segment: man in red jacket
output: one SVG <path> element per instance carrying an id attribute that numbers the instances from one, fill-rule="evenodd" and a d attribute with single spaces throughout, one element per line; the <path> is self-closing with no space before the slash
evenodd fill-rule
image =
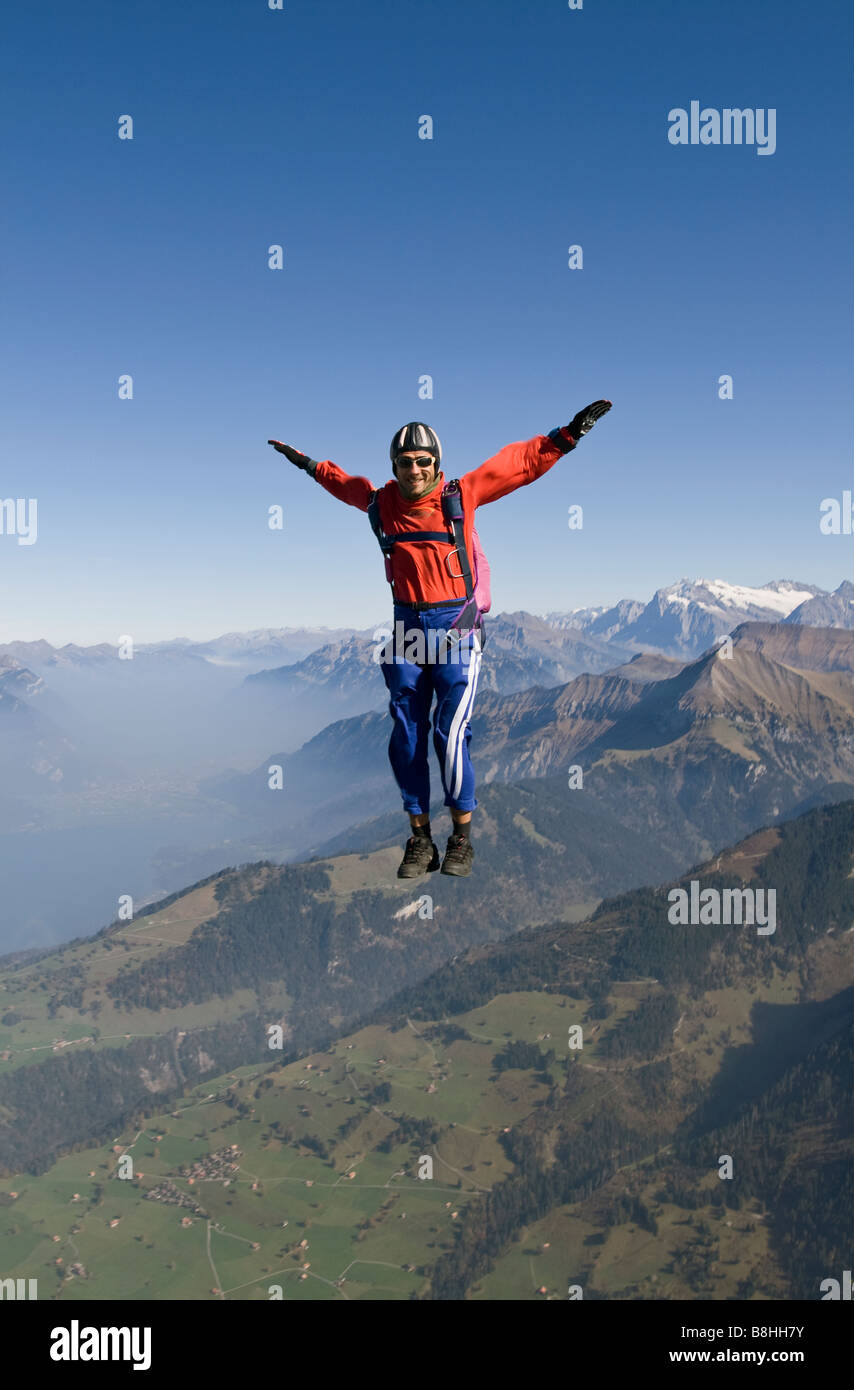
<path id="1" fill-rule="evenodd" d="M 469 748 L 471 715 L 483 645 L 482 613 L 489 609 L 488 570 L 474 526 L 474 510 L 542 477 L 612 406 L 602 399 L 581 410 L 568 425 L 508 446 L 460 479 L 457 497 L 463 516 L 456 529 L 449 517 L 445 476 L 440 470 L 441 444 L 430 427 L 414 421 L 396 432 L 390 450 L 394 478 L 377 491 L 366 477 L 353 477 L 328 460 L 318 462 L 279 440 L 267 441 L 338 499 L 368 513 L 386 559 L 386 571 L 393 592 L 395 637 L 382 656 L 382 670 L 390 695 L 389 710 L 394 722 L 388 755 L 412 829 L 397 876 L 410 879 L 439 868 L 439 854 L 431 835 L 428 748 L 430 711 L 434 693 L 433 740 L 442 773 L 445 805 L 450 809 L 454 827 L 440 868 L 444 874 L 469 875 L 474 855 L 470 839 L 471 814 L 477 806 Z"/>

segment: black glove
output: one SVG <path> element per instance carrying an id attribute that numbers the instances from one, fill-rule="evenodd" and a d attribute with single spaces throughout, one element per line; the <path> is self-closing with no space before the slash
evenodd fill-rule
<path id="1" fill-rule="evenodd" d="M 578 440 L 589 431 L 598 420 L 612 408 L 612 402 L 605 400 L 599 400 L 587 406 L 578 412 L 566 428 L 573 439 Z"/>
<path id="2" fill-rule="evenodd" d="M 310 476 L 314 477 L 317 464 L 315 460 L 288 445 L 272 439 L 267 442 L 274 447 L 277 451 L 285 455 L 294 465 L 307 472 Z"/>

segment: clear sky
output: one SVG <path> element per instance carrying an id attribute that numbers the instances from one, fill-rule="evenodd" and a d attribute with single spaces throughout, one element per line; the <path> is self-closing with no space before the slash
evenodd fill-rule
<path id="1" fill-rule="evenodd" d="M 854 536 L 819 534 L 819 502 L 854 486 L 851 446 L 852 8 L 835 0 L 587 0 L 575 11 L 562 0 L 385 0 L 381 3 L 166 0 L 44 2 L 7 13 L 0 59 L 4 138 L 0 498 L 38 499 L 36 543 L 0 533 L 0 641 L 207 638 L 227 630 L 309 624 L 366 626 L 389 610 L 381 560 L 366 517 L 336 501 L 265 444 L 271 436 L 383 484 L 391 436 L 406 420 L 425 419 L 441 436 L 447 477 L 475 467 L 506 443 L 550 430 L 600 395 L 614 400 L 612 413 L 542 480 L 480 511 L 477 525 L 493 571 L 493 609 L 539 612 L 650 594 L 685 574 L 754 585 L 788 576 L 831 587 L 854 574 Z M 702 107 L 776 110 L 776 147 L 670 144 L 668 112 L 697 100 Z M 584 506 L 584 531 L 567 529 L 569 505 Z M 268 269 L 268 246 L 284 246 L 284 269 Z M 268 507 L 283 505 L 284 530 L 268 529 Z M 583 270 L 567 268 L 569 245 L 583 246 Z M 134 400 L 118 399 L 118 378 L 132 374 Z M 720 375 L 733 376 L 733 400 L 718 399 Z M 433 377 L 434 399 L 418 399 L 419 377 Z M 433 140 L 418 139 L 420 116 L 433 117 Z M 122 115 L 133 116 L 133 140 L 117 138 Z"/>

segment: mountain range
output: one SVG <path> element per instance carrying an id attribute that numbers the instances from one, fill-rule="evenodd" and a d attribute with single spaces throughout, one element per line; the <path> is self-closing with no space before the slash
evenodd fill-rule
<path id="1" fill-rule="evenodd" d="M 759 587 L 738 586 L 721 580 L 683 580 L 657 591 L 647 605 L 628 598 L 611 607 L 583 609 L 546 615 L 546 620 L 557 626 L 577 628 L 584 632 L 634 649 L 657 651 L 669 657 L 687 658 L 697 655 L 743 622 L 768 621 L 818 626 L 854 627 L 854 585 L 844 580 L 832 594 L 812 585 L 781 579 Z"/>
<path id="2" fill-rule="evenodd" d="M 374 656 L 377 628 L 365 631 L 266 629 L 195 644 L 184 639 L 144 645 L 126 662 L 110 646 L 53 648 L 45 642 L 7 644 L 0 649 L 0 868 L 7 886 L 0 912 L 0 947 L 57 940 L 108 920 L 122 891 L 147 902 L 230 863 L 266 856 L 282 859 L 316 852 L 371 814 L 388 814 L 400 803 L 387 766 L 387 695 Z M 852 586 L 844 582 L 832 596 L 810 585 L 779 580 L 754 591 L 725 584 L 683 581 L 641 606 L 631 603 L 546 620 L 522 613 L 492 615 L 473 722 L 478 774 L 483 781 L 543 775 L 584 750 L 645 695 L 637 717 L 648 721 L 657 700 L 678 721 L 687 719 L 693 700 L 667 681 L 698 661 L 700 640 L 735 632 L 740 614 L 770 613 L 781 632 L 830 618 L 839 631 L 850 631 Z M 824 784 L 848 779 L 828 745 L 812 750 L 803 778 L 795 769 L 781 798 L 769 797 L 762 814 L 787 814 Z M 698 827 L 693 824 L 682 851 L 700 853 L 727 833 L 726 820 Z M 666 779 L 659 754 L 640 758 L 635 773 Z M 284 789 L 275 796 L 267 791 L 266 769 L 275 762 L 285 769 Z M 773 782 L 774 757 L 759 772 L 748 772 L 749 802 L 761 801 L 749 778 Z M 739 689 L 732 698 L 749 706 L 742 719 L 753 720 L 758 692 Z M 698 778 L 700 786 L 734 751 L 714 745 L 715 760 Z M 619 779 L 612 769 L 602 780 L 602 795 L 615 796 Z M 753 821 L 735 819 L 728 830 L 743 834 Z M 681 846 L 675 824 L 668 841 L 671 852 Z M 642 634 L 657 638 L 660 646 L 641 644 Z"/>

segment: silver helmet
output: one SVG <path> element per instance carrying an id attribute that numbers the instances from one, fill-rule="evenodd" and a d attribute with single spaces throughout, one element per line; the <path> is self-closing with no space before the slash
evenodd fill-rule
<path id="1" fill-rule="evenodd" d="M 398 455 L 407 452 L 417 450 L 431 453 L 433 457 L 437 472 L 442 456 L 441 444 L 438 437 L 430 427 L 421 422 L 410 422 L 399 430 L 392 439 L 390 450 L 390 458 L 394 467 Z"/>

